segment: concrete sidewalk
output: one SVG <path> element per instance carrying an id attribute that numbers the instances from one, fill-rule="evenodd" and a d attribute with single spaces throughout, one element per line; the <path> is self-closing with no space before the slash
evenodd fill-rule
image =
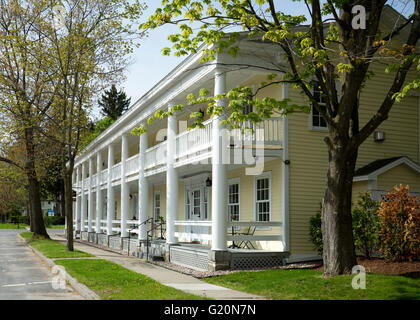
<path id="1" fill-rule="evenodd" d="M 76 240 L 74 243 L 74 248 L 94 255 L 98 258 L 113 262 L 133 271 L 147 276 L 159 282 L 164 285 L 189 293 L 218 300 L 242 300 L 265 299 L 264 297 L 250 294 L 223 287 L 210 284 L 196 278 L 149 263 L 143 261 L 138 258 L 123 255 L 96 247 Z M 65 243 L 63 236 L 52 234 L 50 238 Z"/>

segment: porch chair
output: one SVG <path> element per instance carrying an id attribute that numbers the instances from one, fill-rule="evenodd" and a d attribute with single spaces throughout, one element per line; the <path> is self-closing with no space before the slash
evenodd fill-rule
<path id="1" fill-rule="evenodd" d="M 251 240 L 243 240 L 243 241 L 239 243 L 239 247 L 241 248 L 252 249 L 250 248 L 255 249 L 255 248 L 252 243 Z M 249 226 L 248 230 L 247 231 L 243 233 L 239 233 L 239 235 L 247 235 L 251 236 L 254 235 L 256 228 L 256 226 Z"/>

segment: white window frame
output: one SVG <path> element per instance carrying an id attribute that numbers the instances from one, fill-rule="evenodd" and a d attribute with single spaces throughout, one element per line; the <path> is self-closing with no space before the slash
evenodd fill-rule
<path id="1" fill-rule="evenodd" d="M 326 124 L 326 127 L 320 126 L 314 126 L 313 123 L 313 109 L 314 107 L 312 103 L 310 103 L 310 113 L 308 121 L 308 126 L 310 131 L 327 132 L 328 132 L 328 124 Z M 341 82 L 338 80 L 335 81 L 337 93 L 339 100 L 341 97 Z M 311 92 L 313 95 L 314 91 L 314 87 L 311 88 Z M 318 104 L 325 105 L 325 103 L 324 103 L 320 103 Z M 323 116 L 319 115 L 321 119 L 321 117 Z"/>
<path id="2" fill-rule="evenodd" d="M 257 208 L 257 180 L 262 179 L 268 178 L 269 180 L 269 199 L 268 199 L 270 211 L 269 214 L 269 220 L 267 221 L 272 221 L 272 175 L 271 171 L 268 171 L 254 177 L 254 221 L 261 221 L 257 219 L 258 215 Z M 271 229 L 268 227 L 259 227 L 256 229 Z"/>
<path id="3" fill-rule="evenodd" d="M 155 190 L 153 194 L 153 218 L 155 222 L 159 220 L 156 215 L 156 209 L 159 208 L 159 217 L 163 216 L 162 215 L 162 199 L 160 190 Z M 159 195 L 159 205 L 157 208 L 156 203 L 156 196 Z"/>
<path id="4" fill-rule="evenodd" d="M 229 212 L 229 206 L 237 205 L 238 207 L 238 220 L 236 221 L 240 221 L 240 178 L 234 178 L 228 180 L 228 214 Z M 236 184 L 238 185 L 238 203 L 229 203 L 229 186 Z M 231 222 L 232 222 L 230 214 L 228 218 L 230 223 Z"/>

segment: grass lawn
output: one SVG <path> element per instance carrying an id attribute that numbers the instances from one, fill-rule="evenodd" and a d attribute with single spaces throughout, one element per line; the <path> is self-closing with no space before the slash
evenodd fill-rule
<path id="1" fill-rule="evenodd" d="M 181 300 L 187 300 L 204 299 L 201 297 L 197 296 L 169 287 L 163 285 L 148 277 L 125 268 L 121 266 L 105 260 L 97 259 L 75 259 L 73 260 L 55 260 L 55 263 L 64 266 L 68 273 L 97 293 L 103 300 L 165 300 L 170 299 Z"/>
<path id="2" fill-rule="evenodd" d="M 240 272 L 204 279 L 210 283 L 215 284 L 250 293 L 261 295 L 272 299 L 293 300 L 297 299 L 310 300 L 329 299 L 350 300 L 357 300 L 361 299 L 372 300 L 420 299 L 420 278 L 413 278 L 402 276 L 374 274 L 367 273 L 366 278 L 366 290 L 356 290 L 351 287 L 353 276 L 340 276 L 332 278 L 323 278 L 321 271 L 306 269 L 279 270 L 271 270 L 255 272 Z"/>
<path id="3" fill-rule="evenodd" d="M 18 225 L 17 224 L 5 223 L 0 223 L 0 229 L 18 229 Z M 29 226 L 25 224 L 19 224 L 19 229 L 24 229 Z"/>
<path id="4" fill-rule="evenodd" d="M 50 226 L 45 227 L 48 229 L 65 229 L 65 225 L 52 225 Z"/>
<path id="5" fill-rule="evenodd" d="M 30 243 L 29 244 L 49 258 L 62 258 L 85 257 L 92 257 L 92 255 L 75 249 L 73 252 L 68 251 L 65 245 L 57 241 L 48 239 L 32 239 L 33 233 L 31 232 L 23 232 L 19 234 Z"/>

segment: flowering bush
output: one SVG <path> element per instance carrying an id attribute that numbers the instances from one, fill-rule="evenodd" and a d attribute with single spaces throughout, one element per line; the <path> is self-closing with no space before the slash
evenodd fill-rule
<path id="1" fill-rule="evenodd" d="M 386 194 L 381 202 L 378 214 L 379 219 L 381 223 L 379 249 L 387 260 L 400 261 L 407 260 L 411 261 L 420 257 L 420 201 L 418 197 L 411 196 L 409 192 L 409 186 L 400 185 L 400 187 L 395 186 L 392 191 Z"/>

